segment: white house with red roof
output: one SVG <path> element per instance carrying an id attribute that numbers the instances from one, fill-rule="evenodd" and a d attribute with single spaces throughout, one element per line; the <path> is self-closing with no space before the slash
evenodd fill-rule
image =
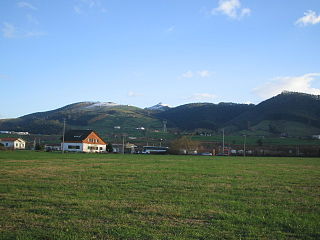
<path id="1" fill-rule="evenodd" d="M 26 145 L 26 143 L 23 139 L 19 138 L 2 138 L 1 137 L 0 142 L 5 148 L 14 149 L 25 149 Z"/>
<path id="2" fill-rule="evenodd" d="M 69 130 L 65 135 L 64 142 L 62 143 L 62 147 L 64 151 L 77 152 L 105 152 L 106 150 L 106 144 L 107 144 L 97 133 L 92 130 Z"/>

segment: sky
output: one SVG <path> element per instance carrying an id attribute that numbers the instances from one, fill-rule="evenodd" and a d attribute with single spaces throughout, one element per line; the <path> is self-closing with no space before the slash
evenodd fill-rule
<path id="1" fill-rule="evenodd" d="M 314 0 L 152 0 L 47 0 L 0 0 L 0 118 L 12 118 L 35 112 L 52 110 L 75 102 L 88 101 L 113 102 L 141 107 L 150 107 L 160 102 L 174 106 L 194 102 L 213 102 L 258 103 L 284 91 L 297 91 L 320 95 L 320 0 Z"/>

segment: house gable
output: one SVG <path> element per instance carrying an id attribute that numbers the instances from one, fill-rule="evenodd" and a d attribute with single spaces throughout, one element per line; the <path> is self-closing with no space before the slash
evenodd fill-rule
<path id="1" fill-rule="evenodd" d="M 95 144 L 106 145 L 107 144 L 98 134 L 93 131 L 81 142 L 84 143 L 91 144 Z"/>

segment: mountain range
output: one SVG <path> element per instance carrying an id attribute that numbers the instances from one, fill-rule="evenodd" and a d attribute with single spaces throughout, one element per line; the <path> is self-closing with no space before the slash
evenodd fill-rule
<path id="1" fill-rule="evenodd" d="M 277 135 L 306 136 L 320 134 L 320 96 L 293 92 L 283 92 L 283 93 L 262 102 L 256 105 L 252 104 L 222 103 L 217 104 L 209 103 L 194 103 L 173 107 L 160 103 L 152 107 L 143 109 L 133 106 L 117 104 L 112 102 L 81 102 L 68 105 L 61 108 L 49 111 L 29 114 L 15 119 L 4 119 L 0 120 L 0 130 L 17 131 L 26 131 L 38 134 L 61 134 L 64 120 L 68 129 L 94 129 L 103 134 L 114 133 L 118 129 L 119 131 L 128 132 L 140 129 L 147 129 L 157 131 L 163 130 L 163 122 L 165 121 L 169 130 L 173 132 L 181 131 L 190 132 L 198 131 L 215 132 L 223 128 L 229 133 L 236 134 L 269 135 Z"/>

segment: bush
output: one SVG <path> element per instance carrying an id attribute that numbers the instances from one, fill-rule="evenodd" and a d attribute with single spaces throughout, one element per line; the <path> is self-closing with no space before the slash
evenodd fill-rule
<path id="1" fill-rule="evenodd" d="M 106 146 L 106 151 L 110 153 L 114 152 L 113 151 L 113 148 L 111 143 L 108 143 Z"/>
<path id="2" fill-rule="evenodd" d="M 44 149 L 44 147 L 38 143 L 35 145 L 35 150 L 38 151 L 40 151 Z"/>
<path id="3" fill-rule="evenodd" d="M 170 148 L 170 152 L 173 154 L 182 154 L 180 153 L 185 152 L 187 153 L 195 151 L 198 149 L 199 143 L 200 142 L 191 140 L 191 138 L 186 136 L 182 136 L 181 138 L 174 140 L 171 144 Z"/>

